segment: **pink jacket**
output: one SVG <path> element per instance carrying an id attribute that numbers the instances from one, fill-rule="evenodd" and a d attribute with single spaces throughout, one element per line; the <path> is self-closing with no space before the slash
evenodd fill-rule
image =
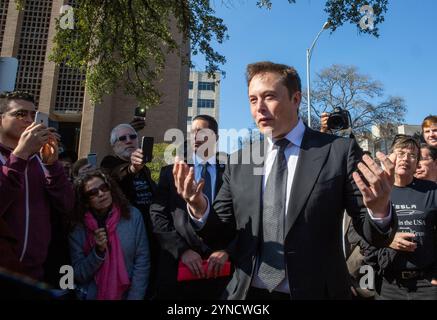
<path id="1" fill-rule="evenodd" d="M 49 166 L 44 166 L 37 155 L 30 157 L 27 161 L 16 157 L 11 154 L 11 150 L 0 144 L 0 215 L 6 223 L 18 241 L 18 256 L 26 274 L 40 280 L 43 276 L 43 264 L 46 259 L 49 244 L 51 237 L 51 230 L 50 215 L 52 210 L 62 213 L 72 210 L 74 205 L 74 192 L 71 184 L 68 180 L 60 163 L 56 162 Z"/>

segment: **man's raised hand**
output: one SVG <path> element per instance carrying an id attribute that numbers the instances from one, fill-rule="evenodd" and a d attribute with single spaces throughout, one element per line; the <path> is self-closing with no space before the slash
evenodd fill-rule
<path id="1" fill-rule="evenodd" d="M 192 166 L 191 168 L 184 162 L 176 158 L 175 163 L 173 167 L 173 175 L 177 192 L 188 204 L 192 215 L 198 219 L 202 217 L 205 212 L 207 208 L 207 202 L 202 192 L 204 184 L 204 180 L 202 179 L 197 183 L 194 176 L 194 169 Z"/>
<path id="2" fill-rule="evenodd" d="M 372 211 L 374 217 L 379 218 L 386 217 L 389 213 L 390 194 L 394 183 L 394 172 L 396 159 L 395 157 L 391 159 L 381 152 L 377 152 L 376 156 L 380 160 L 383 165 L 382 169 L 372 158 L 367 155 L 363 155 L 362 162 L 358 163 L 358 168 L 364 178 L 364 179 L 356 172 L 353 173 L 354 180 L 363 196 L 363 200 L 366 207 Z"/>
<path id="3" fill-rule="evenodd" d="M 21 135 L 17 147 L 14 149 L 13 154 L 25 160 L 26 160 L 32 155 L 36 153 L 40 150 L 42 146 L 49 142 L 50 133 L 48 129 L 42 124 L 33 123 L 27 127 Z"/>

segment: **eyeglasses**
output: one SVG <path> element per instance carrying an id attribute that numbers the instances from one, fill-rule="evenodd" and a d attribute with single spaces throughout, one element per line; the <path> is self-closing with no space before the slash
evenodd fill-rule
<path id="1" fill-rule="evenodd" d="M 432 160 L 430 161 L 434 160 L 430 157 L 423 158 L 423 156 L 420 160 L 421 162 L 424 161 L 429 161 Z"/>
<path id="2" fill-rule="evenodd" d="M 397 159 L 404 159 L 406 157 L 411 160 L 417 160 L 418 156 L 416 154 L 408 153 L 401 151 L 397 151 L 396 154 L 397 155 Z"/>
<path id="3" fill-rule="evenodd" d="M 123 142 L 127 140 L 129 137 L 129 140 L 133 140 L 137 139 L 137 134 L 132 134 L 128 135 L 124 135 L 117 138 L 119 139 L 116 140 Z"/>
<path id="4" fill-rule="evenodd" d="M 85 192 L 85 194 L 88 198 L 92 198 L 97 196 L 99 193 L 99 191 L 106 192 L 110 191 L 109 185 L 106 183 L 104 183 L 99 186 L 99 187 L 91 189 Z"/>
<path id="5" fill-rule="evenodd" d="M 34 120 L 36 115 L 36 111 L 23 110 L 23 109 L 21 110 L 17 110 L 13 112 L 9 113 L 9 115 L 19 120 L 23 120 L 27 118 L 30 114 L 30 117 L 33 121 Z"/>

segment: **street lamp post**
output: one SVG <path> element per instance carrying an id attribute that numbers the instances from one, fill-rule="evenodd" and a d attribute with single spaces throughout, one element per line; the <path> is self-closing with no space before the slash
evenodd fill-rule
<path id="1" fill-rule="evenodd" d="M 322 28 L 317 35 L 312 44 L 310 48 L 306 50 L 306 55 L 307 75 L 307 96 L 308 116 L 308 127 L 312 128 L 311 127 L 311 110 L 310 89 L 310 62 L 313 49 L 320 35 L 324 30 L 330 28 L 330 24 L 328 20 L 327 22 L 325 22 Z"/>

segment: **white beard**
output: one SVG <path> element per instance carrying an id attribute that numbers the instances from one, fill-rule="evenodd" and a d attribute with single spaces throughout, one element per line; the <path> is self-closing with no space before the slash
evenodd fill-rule
<path id="1" fill-rule="evenodd" d="M 132 153 L 132 152 L 128 150 L 124 150 L 124 151 L 117 153 L 116 154 L 117 156 L 123 160 L 128 161 L 130 161 L 130 157 Z"/>

